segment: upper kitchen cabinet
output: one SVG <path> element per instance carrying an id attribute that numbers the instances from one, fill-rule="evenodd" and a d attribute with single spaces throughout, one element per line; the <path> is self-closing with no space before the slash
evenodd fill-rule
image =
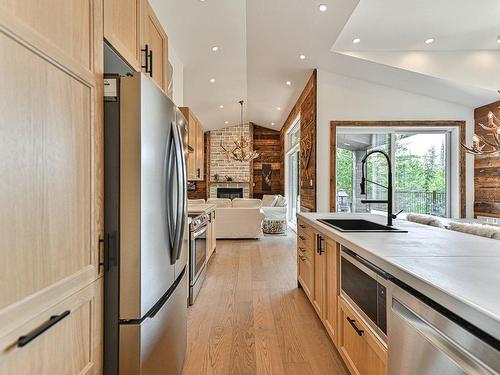
<path id="1" fill-rule="evenodd" d="M 141 57 L 140 53 L 141 47 L 141 0 L 104 0 L 104 36 L 107 41 L 136 71 L 140 71 L 141 67 Z"/>
<path id="2" fill-rule="evenodd" d="M 143 70 L 165 91 L 167 90 L 168 58 L 168 39 L 166 34 L 149 3 L 145 0 L 143 2 L 142 32 L 141 57 Z"/>
<path id="3" fill-rule="evenodd" d="M 192 181 L 203 180 L 204 178 L 204 130 L 202 124 L 188 107 L 182 107 L 181 110 L 188 121 L 188 146 L 189 150 L 188 159 L 188 180 Z"/>

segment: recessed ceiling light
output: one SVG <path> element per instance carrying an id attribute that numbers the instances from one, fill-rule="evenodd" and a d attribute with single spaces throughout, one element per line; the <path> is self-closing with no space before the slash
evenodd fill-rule
<path id="1" fill-rule="evenodd" d="M 220 105 L 219 108 L 222 109 L 225 107 L 222 105 Z"/>
<path id="2" fill-rule="evenodd" d="M 198 0 L 201 2 L 205 2 L 207 0 Z"/>
<path id="3" fill-rule="evenodd" d="M 213 79 L 212 77 L 210 80 L 211 83 L 214 83 L 215 81 L 214 77 Z"/>
<path id="4" fill-rule="evenodd" d="M 274 126 L 276 124 L 273 122 L 271 122 L 271 126 Z"/>
<path id="5" fill-rule="evenodd" d="M 319 5 L 319 9 L 321 12 L 325 12 L 327 9 L 327 5 L 325 4 L 321 4 Z"/>
<path id="6" fill-rule="evenodd" d="M 344 143 L 345 146 L 350 146 L 350 143 Z"/>
<path id="7" fill-rule="evenodd" d="M 500 43 L 500 35 L 498 36 L 497 37 L 497 43 Z"/>
<path id="8" fill-rule="evenodd" d="M 357 44 L 362 40 L 359 38 L 354 38 L 352 41 L 353 44 Z"/>
<path id="9" fill-rule="evenodd" d="M 218 51 L 219 47 L 218 46 L 214 46 L 211 48 L 212 52 L 214 52 Z"/>
<path id="10" fill-rule="evenodd" d="M 424 41 L 425 44 L 429 44 L 433 43 L 435 39 L 433 38 L 429 38 Z"/>
<path id="11" fill-rule="evenodd" d="M 304 60 L 305 60 L 306 56 L 302 54 L 300 56 L 299 54 L 299 59 Z"/>
<path id="12" fill-rule="evenodd" d="M 286 85 L 290 86 L 291 85 L 291 81 L 286 81 Z"/>
<path id="13" fill-rule="evenodd" d="M 228 124 L 229 122 L 230 121 L 225 121 L 225 124 Z"/>
<path id="14" fill-rule="evenodd" d="M 277 110 L 280 111 L 281 109 L 281 107 L 277 107 Z"/>

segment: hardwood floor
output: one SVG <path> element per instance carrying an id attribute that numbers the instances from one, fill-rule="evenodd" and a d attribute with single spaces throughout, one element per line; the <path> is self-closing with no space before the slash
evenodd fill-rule
<path id="1" fill-rule="evenodd" d="M 258 374 L 287 375 L 310 374 L 347 375 L 347 371 L 303 291 L 297 287 L 296 274 L 296 258 L 295 235 L 287 236 L 267 236 L 260 240 L 217 240 L 217 249 L 210 261 L 206 280 L 197 300 L 188 313 L 188 350 L 183 375 L 218 374 L 232 374 L 243 375 Z"/>

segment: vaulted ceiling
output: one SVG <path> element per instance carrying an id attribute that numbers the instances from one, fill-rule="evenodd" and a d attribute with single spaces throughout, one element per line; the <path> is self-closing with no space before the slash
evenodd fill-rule
<path id="1" fill-rule="evenodd" d="M 396 0 L 263 0 L 151 0 L 184 67 L 184 105 L 192 107 L 208 130 L 239 123 L 239 100 L 244 99 L 247 103 L 245 120 L 276 129 L 280 128 L 314 68 L 386 85 L 473 107 L 499 99 L 496 91 L 500 86 L 500 43 L 496 43 L 500 30 L 500 2 L 496 0 L 416 0 L 411 2 Z M 323 13 L 319 9 L 321 3 L 328 7 Z M 427 45 L 424 41 L 431 38 L 435 40 Z M 359 43 L 353 43 L 354 38 L 360 38 Z"/>

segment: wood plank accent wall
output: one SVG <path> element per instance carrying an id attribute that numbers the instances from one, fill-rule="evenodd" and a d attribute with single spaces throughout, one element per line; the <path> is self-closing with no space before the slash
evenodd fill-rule
<path id="1" fill-rule="evenodd" d="M 475 194 L 474 211 L 474 215 L 476 215 L 500 217 L 500 157 L 491 157 L 475 156 L 474 169 L 474 188 Z M 475 123 L 475 133 L 484 136 L 487 132 L 477 124 L 480 122 L 487 125 L 487 115 L 490 110 L 498 117 L 500 117 L 500 101 L 492 103 L 475 109 L 474 113 Z"/>
<path id="2" fill-rule="evenodd" d="M 453 127 L 458 127 L 460 142 L 465 142 L 466 125 L 465 121 L 423 121 L 417 120 L 413 121 L 331 121 L 330 148 L 330 211 L 336 212 L 336 160 L 336 141 L 337 127 L 345 126 L 346 127 L 354 127 L 358 126 L 365 127 Z M 460 160 L 459 164 L 460 168 L 459 174 L 460 188 L 460 216 L 465 218 L 466 212 L 466 201 L 465 162 L 465 151 L 461 147 L 460 154 Z"/>
<path id="3" fill-rule="evenodd" d="M 293 124 L 298 115 L 300 118 L 300 130 L 301 134 L 300 159 L 300 164 L 301 168 L 300 175 L 300 185 L 301 207 L 311 211 L 316 211 L 316 151 L 317 101 L 317 71 L 315 69 L 296 103 L 287 118 L 281 129 L 280 135 L 281 147 L 281 171 L 284 171 L 286 132 Z M 281 184 L 284 188 L 284 172 L 281 175 Z"/>
<path id="4" fill-rule="evenodd" d="M 253 181 L 254 185 L 253 190 L 253 198 L 257 198 L 261 199 L 264 194 L 283 194 L 282 174 L 283 170 L 281 168 L 281 138 L 280 131 L 270 129 L 257 125 L 253 125 L 253 144 L 254 150 L 258 152 L 260 156 L 253 161 Z M 271 164 L 272 171 L 271 182 L 271 191 L 262 191 L 262 164 Z"/>
<path id="5" fill-rule="evenodd" d="M 196 181 L 196 191 L 188 191 L 188 199 L 205 199 L 208 197 L 207 180 L 207 176 L 210 176 L 210 132 L 205 132 L 204 135 L 204 177 L 202 181 Z"/>

